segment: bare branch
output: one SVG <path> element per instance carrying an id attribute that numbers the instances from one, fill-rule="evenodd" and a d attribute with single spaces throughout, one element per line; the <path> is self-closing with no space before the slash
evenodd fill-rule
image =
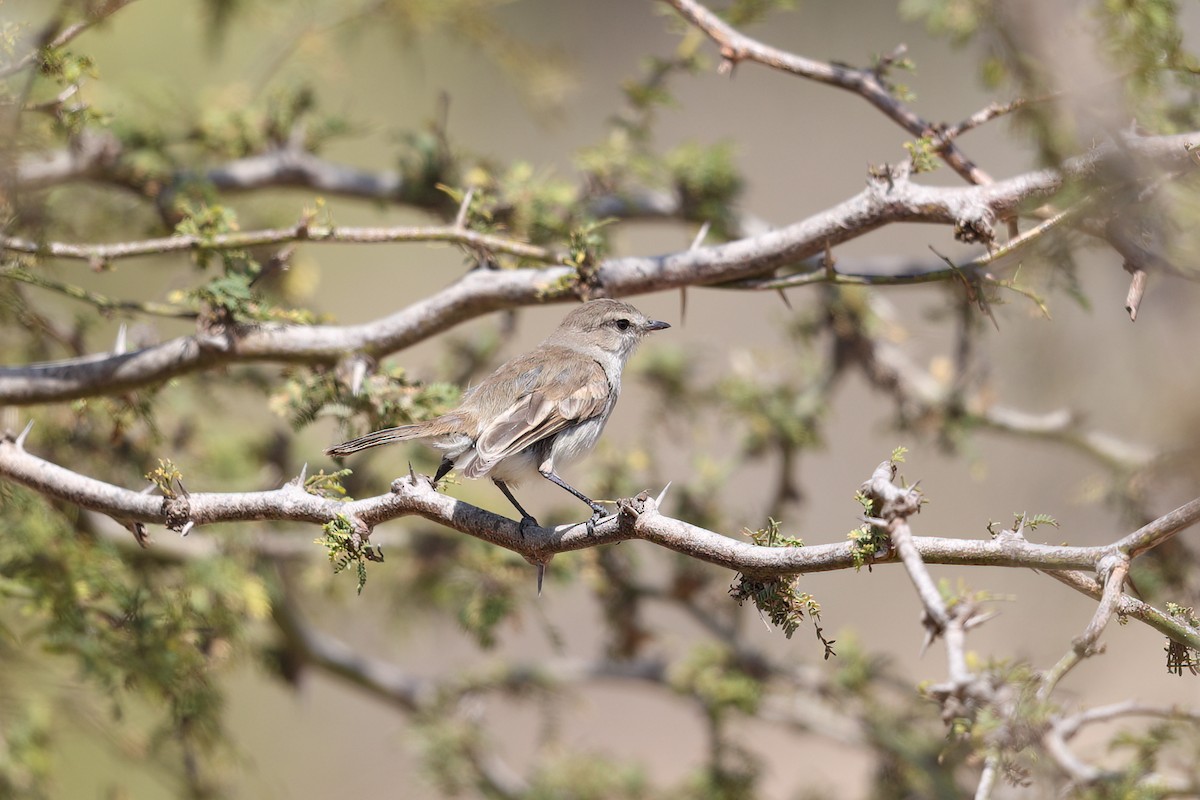
<path id="1" fill-rule="evenodd" d="M 1118 718 L 1134 716 L 1159 718 L 1167 720 L 1200 724 L 1200 713 L 1179 709 L 1144 705 L 1135 701 L 1127 701 L 1088 710 L 1053 721 L 1042 738 L 1048 753 L 1059 767 L 1077 783 L 1085 786 L 1109 779 L 1121 779 L 1122 773 L 1103 770 L 1083 761 L 1070 750 L 1067 743 L 1085 726 Z M 1158 774 L 1151 773 L 1140 778 L 1137 784 L 1160 796 L 1176 794 L 1193 796 L 1200 788 L 1196 779 L 1170 780 Z"/>
<path id="2" fill-rule="evenodd" d="M 1042 679 L 1042 684 L 1038 691 L 1038 698 L 1045 700 L 1062 679 L 1084 659 L 1099 652 L 1096 645 L 1104 629 L 1117 611 L 1129 569 L 1129 557 L 1113 553 L 1104 559 L 1099 566 L 1104 586 L 1099 605 L 1083 634 L 1073 640 L 1071 648 Z"/>
<path id="3" fill-rule="evenodd" d="M 63 46 L 90 28 L 135 1 L 133 0 L 106 0 L 106 2 L 96 4 L 89 9 L 89 15 L 87 19 L 66 27 L 56 33 L 48 33 L 46 41 L 39 42 L 38 46 L 18 58 L 0 66 L 0 79 L 6 78 L 34 64 L 43 49 L 53 49 Z"/>
<path id="4" fill-rule="evenodd" d="M 1122 552 L 1131 557 L 1135 557 L 1161 544 L 1180 532 L 1195 524 L 1200 518 L 1200 497 L 1151 522 L 1117 542 L 1116 547 Z"/>
<path id="5" fill-rule="evenodd" d="M 914 113 L 893 94 L 875 72 L 811 59 L 771 47 L 739 32 L 701 4 L 692 0 L 666 0 L 687 20 L 702 31 L 719 46 L 722 58 L 731 65 L 748 60 L 858 94 L 915 137 L 926 136 L 933 132 L 933 126 Z M 970 183 L 982 185 L 992 183 L 992 178 L 969 159 L 948 138 L 939 142 L 938 152 L 950 167 Z"/>
<path id="6" fill-rule="evenodd" d="M 225 336 L 200 335 L 180 338 L 132 353 L 0 369 L 0 404 L 24 404 L 71 399 L 147 385 L 189 372 L 231 363 L 260 361 L 330 363 L 356 351 L 377 357 L 401 350 L 464 321 L 490 311 L 576 296 L 576 272 L 564 266 L 538 269 L 472 271 L 447 288 L 373 323 L 354 326 L 291 326 L 269 325 L 227 332 Z M 1065 163 L 1061 170 L 1041 170 L 987 186 L 958 188 L 922 187 L 906 180 L 876 181 L 862 193 L 825 212 L 756 237 L 654 257 L 611 258 L 597 265 L 589 292 L 620 296 L 684 286 L 720 283 L 757 275 L 820 253 L 829 245 L 854 238 L 889 222 L 918 221 L 979 225 L 1016 209 L 1021 202 L 1051 195 L 1069 178 L 1089 176 L 1109 159 L 1126 157 L 1129 151 L 1142 157 L 1172 163 L 1191 163 L 1185 144 L 1200 137 L 1200 133 L 1125 141 L 1121 146 L 1107 145 Z"/>
<path id="7" fill-rule="evenodd" d="M 179 252 L 214 251 L 301 242 L 340 244 L 359 243 L 444 242 L 477 248 L 547 263 L 563 263 L 564 256 L 549 249 L 507 238 L 469 230 L 457 224 L 450 226 L 404 226 L 390 227 L 314 226 L 303 222 L 291 228 L 269 229 L 203 236 L 194 234 L 178 234 L 168 237 L 118 243 L 84 244 L 34 241 L 17 237 L 0 236 L 0 250 L 86 261 L 93 266 L 125 258 Z"/>
<path id="8" fill-rule="evenodd" d="M 1171 639 L 1194 649 L 1200 650 L 1200 629 L 1193 628 L 1178 618 L 1164 612 L 1145 602 L 1122 594 L 1117 600 L 1116 613 L 1121 616 L 1136 619 L 1154 628 Z M 1096 600 L 1101 600 L 1103 596 L 1103 587 L 1088 573 L 1071 570 L 1047 570 L 1047 575 Z"/>

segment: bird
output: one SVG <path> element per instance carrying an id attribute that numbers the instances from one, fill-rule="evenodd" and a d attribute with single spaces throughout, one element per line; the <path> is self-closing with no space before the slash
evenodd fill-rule
<path id="1" fill-rule="evenodd" d="M 554 483 L 590 507 L 592 514 L 586 524 L 590 534 L 607 510 L 560 477 L 557 470 L 583 457 L 594 447 L 618 400 L 623 367 L 646 334 L 671 327 L 667 322 L 651 319 L 627 302 L 605 298 L 587 301 L 570 311 L 555 330 L 535 349 L 509 360 L 464 394 L 457 408 L 426 421 L 379 430 L 326 449 L 326 456 L 342 457 L 377 446 L 412 440 L 424 440 L 443 454 L 434 478 L 435 484 L 453 469 L 468 479 L 490 478 L 521 516 L 519 529 L 522 534 L 540 524 L 518 501 L 510 488 L 535 475 Z M 544 565 L 539 565 L 538 584 L 540 594 Z"/>

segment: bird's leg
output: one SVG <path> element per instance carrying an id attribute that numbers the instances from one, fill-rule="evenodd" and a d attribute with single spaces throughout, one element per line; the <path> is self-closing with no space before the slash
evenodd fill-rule
<path id="1" fill-rule="evenodd" d="M 493 479 L 494 483 L 511 503 L 521 514 L 522 518 L 519 524 L 519 530 L 523 538 L 526 531 L 530 526 L 535 527 L 540 527 L 538 521 L 522 507 L 505 483 L 498 479 Z"/>
<path id="2" fill-rule="evenodd" d="M 540 474 L 547 479 L 564 489 L 589 506 L 593 510 L 593 515 L 586 523 L 588 535 L 591 535 L 594 531 L 596 524 L 608 514 L 604 506 L 591 499 L 567 483 L 551 470 L 539 470 Z"/>
<path id="3" fill-rule="evenodd" d="M 449 459 L 444 457 L 441 462 L 437 470 L 433 479 L 434 484 L 438 483 L 447 474 L 454 468 L 454 462 Z"/>

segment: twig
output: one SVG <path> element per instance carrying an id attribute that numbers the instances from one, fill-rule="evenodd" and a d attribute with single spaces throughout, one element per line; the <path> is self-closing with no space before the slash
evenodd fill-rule
<path id="1" fill-rule="evenodd" d="M 43 274 L 35 273 L 16 265 L 0 266 L 0 277 L 43 288 L 89 304 L 103 312 L 129 312 L 169 318 L 194 319 L 199 315 L 194 310 L 171 304 L 125 300 L 116 300 L 76 285 L 52 279 Z"/>
<path id="2" fill-rule="evenodd" d="M 986 266 L 992 265 L 1045 235 L 1049 231 L 1078 216 L 1086 204 L 1081 203 L 1046 220 L 1005 243 L 967 262 L 946 267 L 917 266 L 906 271 L 887 274 L 838 272 L 827 258 L 809 271 L 777 278 L 754 278 L 728 284 L 733 287 L 761 290 L 775 290 L 805 285 L 822 284 L 847 285 L 903 285 L 945 281 L 965 273 L 978 276 L 980 280 L 999 285 L 989 274 L 979 275 L 977 271 Z"/>
<path id="3" fill-rule="evenodd" d="M 1086 786 L 1109 778 L 1120 779 L 1123 773 L 1106 771 L 1080 760 L 1066 744 L 1085 726 L 1118 718 L 1131 716 L 1150 717 L 1200 724 L 1200 713 L 1172 707 L 1147 706 L 1132 700 L 1088 710 L 1053 721 L 1044 734 L 1043 740 L 1047 751 L 1058 766 L 1077 783 Z M 1158 796 L 1177 794 L 1194 795 L 1198 787 L 1196 780 L 1170 781 L 1159 775 L 1152 773 L 1139 778 L 1137 784 Z"/>
<path id="4" fill-rule="evenodd" d="M 1146 289 L 1148 274 L 1145 269 L 1133 266 L 1127 262 L 1124 268 L 1131 273 L 1131 280 L 1125 303 L 1125 308 L 1129 315 L 1131 321 L 1135 321 Z"/>
<path id="5" fill-rule="evenodd" d="M 1156 519 L 1120 540 L 1116 544 L 1116 548 L 1130 557 L 1135 557 L 1161 544 L 1180 532 L 1200 521 L 1200 499 L 1196 499 Z"/>
<path id="6" fill-rule="evenodd" d="M 136 0 L 106 0 L 106 2 L 93 6 L 87 19 L 64 28 L 51 38 L 48 42 L 40 43 L 38 47 L 11 61 L 0 66 L 0 79 L 7 78 L 33 64 L 40 56 L 44 49 L 56 49 L 66 44 L 93 26 Z"/>
<path id="7" fill-rule="evenodd" d="M 1107 625 L 1117 611 L 1129 569 L 1129 560 L 1125 557 L 1118 557 L 1114 553 L 1101 562 L 1099 571 L 1103 577 L 1103 592 L 1096 610 L 1084 632 L 1073 640 L 1071 648 L 1042 679 L 1038 692 L 1038 699 L 1046 700 L 1060 681 L 1084 659 L 1098 653 L 1096 644 Z"/>
<path id="8" fill-rule="evenodd" d="M 117 243 L 83 244 L 56 242 L 38 242 L 17 237 L 0 236 L 0 250 L 84 261 L 95 267 L 118 259 L 179 252 L 214 251 L 301 242 L 325 244 L 359 243 L 442 242 L 478 248 L 551 264 L 564 263 L 565 256 L 552 250 L 512 239 L 469 230 L 457 224 L 449 226 L 400 226 L 387 228 L 339 226 L 317 226 L 301 223 L 292 227 L 211 235 L 179 234 L 167 237 Z"/>
<path id="9" fill-rule="evenodd" d="M 118 357 L 81 359 L 40 366 L 0 368 L 0 404 L 22 404 L 71 399 L 151 384 L 188 372 L 235 363 L 260 361 L 330 363 L 356 352 L 378 357 L 396 352 L 483 313 L 539 302 L 574 299 L 572 268 L 557 266 L 536 269 L 471 271 L 450 286 L 390 316 L 364 325 L 341 327 L 264 325 L 248 330 L 227 330 L 222 337 L 188 336 Z M 984 187 L 924 187 L 896 180 L 890 188 L 878 183 L 826 212 L 756 237 L 653 257 L 608 258 L 596 266 L 595 283 L 612 297 L 690 285 L 711 284 L 747 278 L 803 259 L 889 222 L 914 221 L 973 224 L 1015 210 L 1022 201 L 1052 195 L 1067 179 L 1092 174 L 1111 158 L 1124 158 L 1131 151 L 1149 160 L 1191 161 L 1183 145 L 1197 135 L 1133 139 L 1117 145 L 1101 146 L 1055 170 L 1041 170 Z"/>
<path id="10" fill-rule="evenodd" d="M 748 60 L 858 94 L 915 137 L 927 136 L 934 128 L 898 100 L 875 72 L 811 59 L 771 47 L 741 33 L 695 0 L 666 0 L 687 20 L 702 31 L 718 45 L 727 66 Z M 971 161 L 950 140 L 946 140 L 937 151 L 951 168 L 971 184 L 986 185 L 992 182 L 991 177 Z"/>

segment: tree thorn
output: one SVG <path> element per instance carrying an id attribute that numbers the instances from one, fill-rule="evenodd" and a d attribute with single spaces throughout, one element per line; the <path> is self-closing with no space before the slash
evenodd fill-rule
<path id="1" fill-rule="evenodd" d="M 34 424 L 34 420 L 31 419 L 19 435 L 15 438 L 15 444 L 18 449 L 24 449 L 24 444 Z"/>
<path id="2" fill-rule="evenodd" d="M 353 396 L 359 395 L 367 373 L 367 363 L 365 359 L 361 358 L 356 358 L 352 364 L 352 368 L 350 386 Z"/>
<path id="3" fill-rule="evenodd" d="M 457 213 L 455 220 L 454 227 L 459 230 L 465 229 L 469 207 L 475 192 L 475 187 L 470 187 L 464 196 Z"/>

